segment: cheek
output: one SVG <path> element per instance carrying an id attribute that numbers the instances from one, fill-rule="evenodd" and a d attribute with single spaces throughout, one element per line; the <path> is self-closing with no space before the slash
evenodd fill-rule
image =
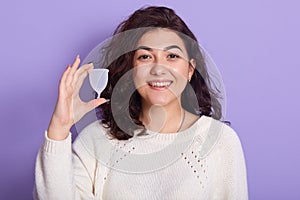
<path id="1" fill-rule="evenodd" d="M 172 73 L 174 77 L 176 80 L 176 86 L 175 84 L 173 89 L 172 87 L 172 89 L 176 90 L 176 93 L 181 93 L 184 89 L 186 86 L 188 79 L 188 67 L 186 66 L 182 67 L 184 66 L 180 66 L 173 68 Z"/>
<path id="2" fill-rule="evenodd" d="M 134 79 L 135 86 L 137 89 L 145 85 L 145 82 L 147 75 L 149 72 L 147 72 L 147 68 L 143 67 L 139 66 L 141 67 L 134 67 L 133 76 L 133 81 Z"/>
<path id="3" fill-rule="evenodd" d="M 172 70 L 174 74 L 175 77 L 176 75 L 177 79 L 182 80 L 187 80 L 188 78 L 189 69 L 187 65 L 185 63 L 183 64 L 179 63 L 179 64 L 173 67 Z"/>

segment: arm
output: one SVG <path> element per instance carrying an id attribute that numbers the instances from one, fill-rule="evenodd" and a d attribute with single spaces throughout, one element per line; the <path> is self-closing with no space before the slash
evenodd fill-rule
<path id="1" fill-rule="evenodd" d="M 49 139 L 45 134 L 45 140 L 37 156 L 35 174 L 35 180 L 34 199 L 72 199 L 94 199 L 94 181 L 96 169 L 96 160 L 90 157 L 83 148 L 80 142 L 75 141 L 73 147 L 73 151 L 72 153 L 71 140 L 71 134 L 64 140 L 57 141 Z"/>
<path id="2" fill-rule="evenodd" d="M 89 70 L 93 68 L 92 64 L 84 65 L 78 69 L 80 62 L 80 58 L 78 55 L 73 64 L 68 66 L 62 76 L 60 81 L 58 98 L 56 104 L 48 129 L 45 135 L 45 141 L 38 154 L 36 162 L 36 174 L 35 191 L 34 193 L 35 199 L 70 199 L 89 198 L 93 196 L 92 179 L 93 175 L 89 173 L 91 168 L 96 166 L 91 164 L 94 161 L 86 160 L 90 157 L 84 155 L 84 153 L 80 154 L 80 146 L 76 150 L 76 141 L 74 147 L 75 152 L 72 152 L 71 141 L 70 128 L 88 112 L 106 101 L 102 98 L 92 100 L 88 102 L 83 102 L 79 96 L 79 92 L 83 82 L 87 75 Z"/>
<path id="3" fill-rule="evenodd" d="M 78 194 L 75 194 L 73 183 L 73 177 L 71 145 L 71 134 L 64 140 L 57 141 L 49 139 L 45 133 L 45 140 L 37 155 L 35 173 L 35 178 L 34 199 L 78 199 Z"/>
<path id="4" fill-rule="evenodd" d="M 223 149 L 222 161 L 225 170 L 224 175 L 223 183 L 225 187 L 225 193 L 226 199 L 235 200 L 247 200 L 248 198 L 247 177 L 245 160 L 241 143 L 235 131 L 231 127 L 226 127 L 223 134 L 223 139 L 220 145 L 223 145 L 222 149 Z"/>

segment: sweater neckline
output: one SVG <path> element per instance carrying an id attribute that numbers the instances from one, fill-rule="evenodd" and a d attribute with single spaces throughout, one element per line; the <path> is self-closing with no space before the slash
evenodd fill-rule
<path id="1" fill-rule="evenodd" d="M 195 134 L 195 130 L 198 128 L 200 128 L 204 127 L 205 122 L 207 121 L 208 117 L 204 115 L 200 116 L 191 126 L 184 130 L 177 132 L 161 133 L 152 131 L 148 129 L 146 129 L 146 134 L 144 135 L 134 137 L 138 139 L 154 138 L 158 140 L 164 141 L 173 140 L 177 137 L 187 137 L 185 136 L 192 134 L 190 133 Z"/>

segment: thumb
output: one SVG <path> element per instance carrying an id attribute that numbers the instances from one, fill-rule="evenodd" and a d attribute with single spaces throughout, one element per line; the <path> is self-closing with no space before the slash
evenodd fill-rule
<path id="1" fill-rule="evenodd" d="M 106 101 L 110 101 L 105 99 L 106 98 L 96 98 L 98 99 L 94 99 L 88 102 L 88 106 L 87 107 L 88 111 L 89 111 L 97 107 L 102 104 L 108 102 Z"/>

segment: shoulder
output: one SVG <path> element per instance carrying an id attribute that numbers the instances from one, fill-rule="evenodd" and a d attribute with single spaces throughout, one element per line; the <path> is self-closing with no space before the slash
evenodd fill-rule
<path id="1" fill-rule="evenodd" d="M 210 117 L 204 116 L 205 126 L 204 124 L 205 130 L 206 131 L 201 131 L 201 135 L 199 135 L 198 139 L 201 144 L 200 157 L 204 157 L 208 156 L 211 152 L 217 149 L 224 149 L 222 150 L 235 148 L 237 149 L 241 149 L 241 143 L 237 133 L 236 132 L 233 128 L 222 122 L 218 120 L 214 119 Z"/>
<path id="2" fill-rule="evenodd" d="M 240 157 L 244 157 L 243 149 L 241 141 L 237 133 L 234 129 L 227 125 L 225 125 L 219 140 L 217 144 L 216 145 L 216 151 L 219 151 L 223 156 L 228 158 L 230 161 L 229 157 L 234 158 Z"/>
<path id="3" fill-rule="evenodd" d="M 218 140 L 217 144 L 219 148 L 222 148 L 241 149 L 241 142 L 237 132 L 231 127 L 224 123 L 220 122 L 218 122 L 223 124 L 222 129 L 219 140 Z"/>

